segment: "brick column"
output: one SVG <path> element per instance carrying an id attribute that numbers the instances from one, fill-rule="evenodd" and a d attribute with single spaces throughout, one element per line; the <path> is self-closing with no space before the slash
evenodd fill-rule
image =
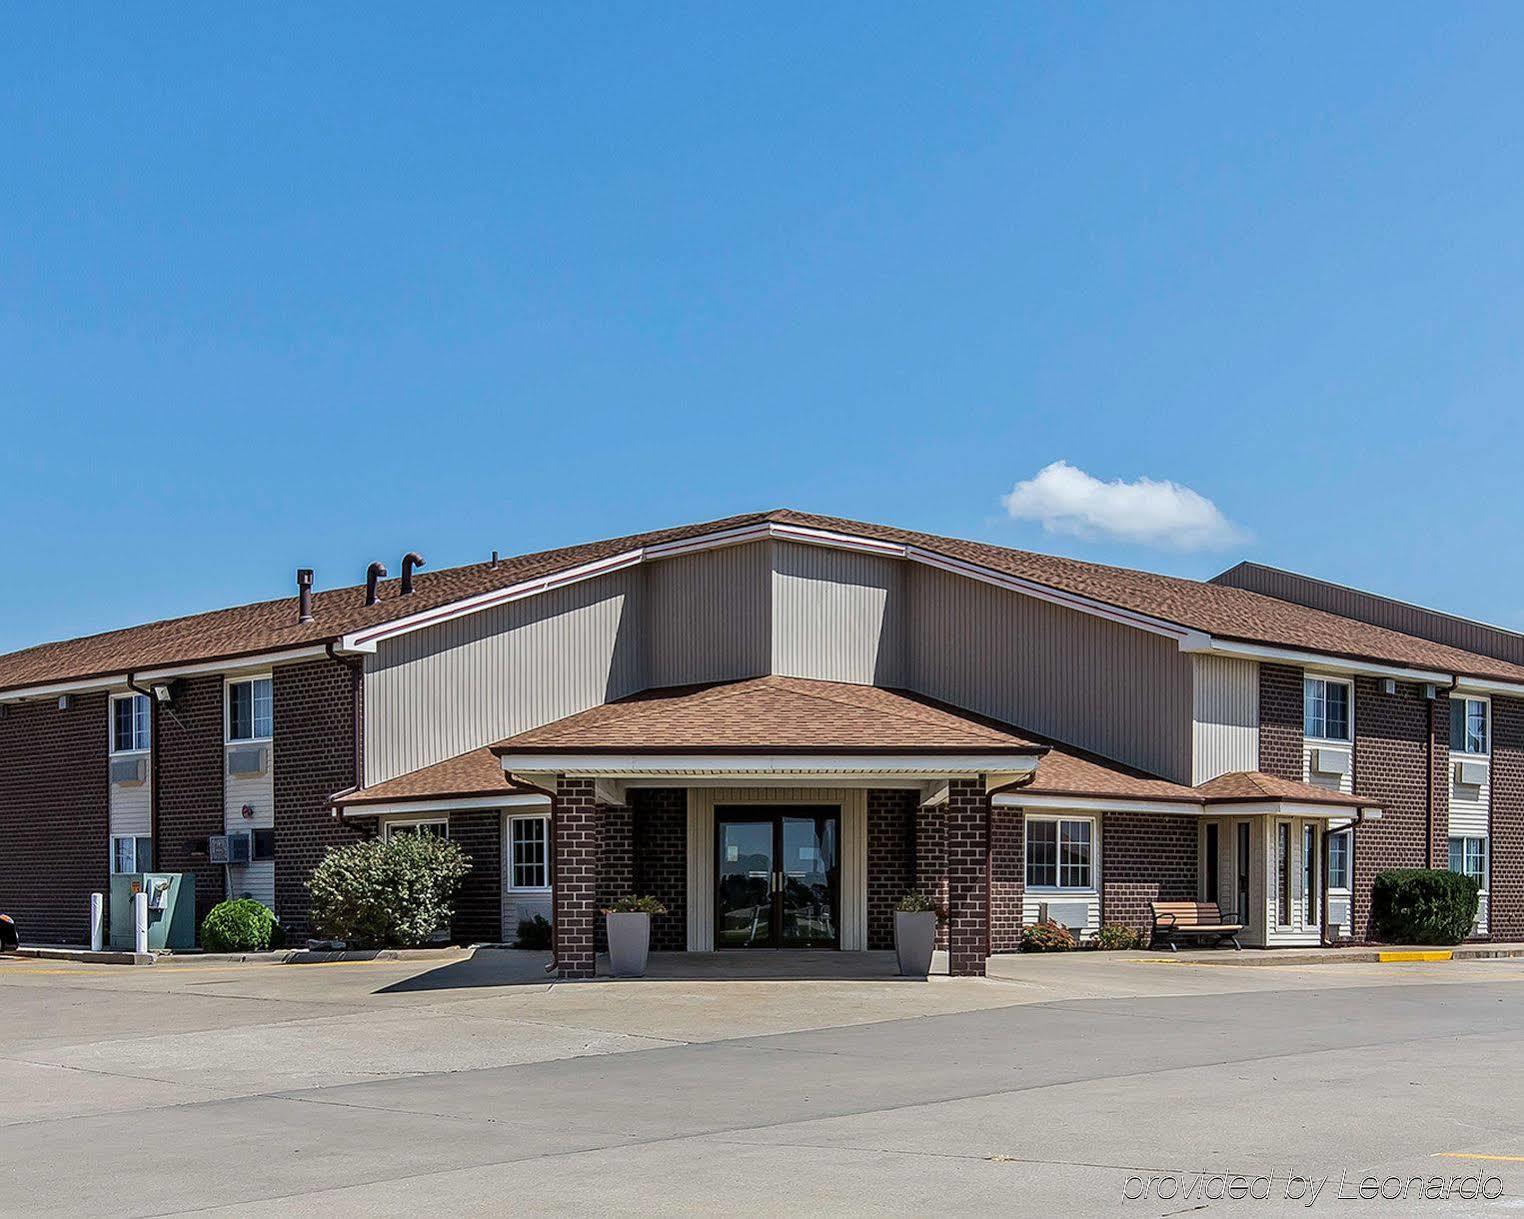
<path id="1" fill-rule="evenodd" d="M 983 976 L 988 949 L 987 931 L 988 797 L 985 792 L 983 777 L 970 780 L 955 780 L 950 783 L 945 812 L 947 877 L 949 904 L 949 973 L 953 976 Z"/>
<path id="2" fill-rule="evenodd" d="M 945 910 L 948 898 L 945 844 L 945 821 L 941 807 L 919 807 L 916 813 L 913 875 L 915 888 Z M 938 921 L 935 949 L 946 951 L 947 947 L 947 923 Z"/>
<path id="3" fill-rule="evenodd" d="M 599 851 L 599 820 L 592 779 L 558 778 L 554 807 L 555 870 L 554 879 L 554 933 L 559 977 L 567 979 L 594 977 Z"/>
<path id="4" fill-rule="evenodd" d="M 599 847 L 599 862 L 597 884 L 596 943 L 598 951 L 607 952 L 606 918 L 600 913 L 617 899 L 635 895 L 634 822 L 632 808 L 598 805 Z"/>

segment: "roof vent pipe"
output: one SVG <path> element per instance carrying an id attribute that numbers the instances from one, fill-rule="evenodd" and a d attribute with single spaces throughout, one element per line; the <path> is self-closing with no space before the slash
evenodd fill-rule
<path id="1" fill-rule="evenodd" d="M 374 606 L 379 600 L 378 581 L 388 575 L 388 570 L 384 564 L 378 561 L 372 563 L 367 570 L 366 599 L 365 606 Z"/>
<path id="2" fill-rule="evenodd" d="M 410 552 L 403 557 L 401 579 L 401 595 L 406 596 L 413 592 L 413 577 L 414 569 L 425 566 L 425 559 L 416 552 Z"/>
<path id="3" fill-rule="evenodd" d="M 313 621 L 312 600 L 312 590 L 314 574 L 313 569 L 297 569 L 296 576 L 299 599 L 299 623 L 305 624 Z"/>

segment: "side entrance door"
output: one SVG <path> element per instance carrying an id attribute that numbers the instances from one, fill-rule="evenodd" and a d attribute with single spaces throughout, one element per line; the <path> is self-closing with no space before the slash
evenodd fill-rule
<path id="1" fill-rule="evenodd" d="M 840 813 L 836 806 L 793 806 L 783 809 L 755 806 L 717 806 L 715 813 L 717 861 L 716 948 L 836 948 L 839 944 Z"/>

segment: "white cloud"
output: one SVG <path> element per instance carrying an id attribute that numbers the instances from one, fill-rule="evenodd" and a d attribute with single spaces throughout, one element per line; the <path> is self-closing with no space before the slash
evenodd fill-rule
<path id="1" fill-rule="evenodd" d="M 1087 538 L 1108 538 L 1181 550 L 1199 550 L 1225 547 L 1247 539 L 1247 534 L 1225 516 L 1211 500 L 1180 484 L 1141 477 L 1134 481 L 1103 482 L 1061 459 L 1041 469 L 1034 477 L 1017 483 L 1002 502 L 1013 519 L 1039 521 L 1047 532 Z"/>

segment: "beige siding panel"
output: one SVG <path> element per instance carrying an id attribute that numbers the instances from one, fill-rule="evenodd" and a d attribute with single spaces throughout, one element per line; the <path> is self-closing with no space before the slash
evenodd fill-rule
<path id="1" fill-rule="evenodd" d="M 110 836 L 147 836 L 151 834 L 152 808 L 151 756 L 148 752 L 133 755 L 117 755 L 112 761 L 133 757 L 140 758 L 144 781 L 133 783 L 110 783 L 109 788 Z"/>
<path id="2" fill-rule="evenodd" d="M 365 662 L 366 782 L 374 784 L 641 689 L 646 685 L 643 611 L 645 572 L 634 568 L 456 619 L 386 641 Z"/>
<path id="3" fill-rule="evenodd" d="M 770 542 L 757 542 L 654 562 L 641 570 L 646 580 L 647 620 L 649 624 L 649 684 L 656 687 L 730 680 L 767 674 L 770 655 Z"/>
<path id="4" fill-rule="evenodd" d="M 693 788 L 688 790 L 688 951 L 710 951 L 714 950 L 715 836 L 715 806 L 720 805 L 748 804 L 773 805 L 839 805 L 841 810 L 841 873 L 840 948 L 845 951 L 865 951 L 867 934 L 867 789 L 769 788 Z"/>
<path id="5" fill-rule="evenodd" d="M 228 833 L 272 828 L 274 824 L 273 742 L 252 745 L 245 743 L 226 746 L 224 761 L 224 832 Z M 230 895 L 237 897 L 251 897 L 274 909 L 274 860 L 262 860 L 245 865 L 231 866 L 228 870 Z M 259 747 L 264 753 L 263 773 L 249 775 L 226 774 L 226 755 L 232 751 Z M 253 817 L 245 817 L 242 812 L 245 805 L 251 809 Z"/>
<path id="6" fill-rule="evenodd" d="M 1175 641 L 944 572 L 914 566 L 907 571 L 910 611 L 906 618 L 909 685 L 932 696 L 1074 744 L 1176 781 L 1191 781 L 1193 672 L 1190 656 L 1181 653 Z"/>
<path id="7" fill-rule="evenodd" d="M 1256 662 L 1223 657 L 1197 655 L 1194 659 L 1193 770 L 1191 783 L 1198 784 L 1224 774 L 1258 770 L 1258 666 Z"/>
<path id="8" fill-rule="evenodd" d="M 772 581 L 773 599 L 772 671 L 780 675 L 893 687 L 905 684 L 904 648 L 905 562 L 884 557 L 793 543 L 778 543 L 774 545 Z"/>

